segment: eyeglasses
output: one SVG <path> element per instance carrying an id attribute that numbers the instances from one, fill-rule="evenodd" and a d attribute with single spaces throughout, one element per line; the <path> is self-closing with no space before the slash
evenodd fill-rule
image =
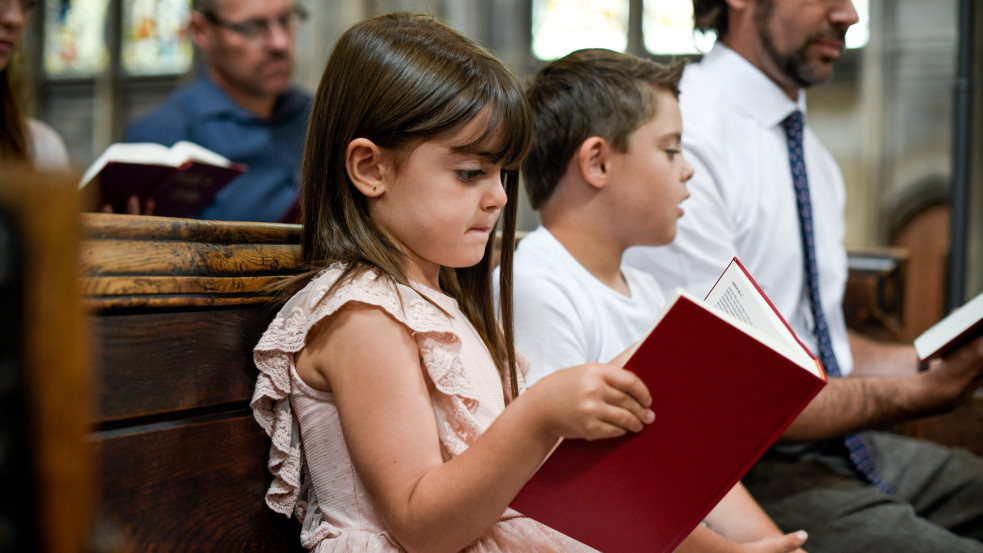
<path id="1" fill-rule="evenodd" d="M 202 12 L 205 18 L 212 23 L 230 30 L 246 39 L 251 40 L 269 39 L 271 35 L 274 25 L 278 26 L 286 32 L 294 32 L 299 22 L 306 20 L 309 14 L 301 5 L 295 5 L 291 10 L 275 18 L 267 19 L 253 19 L 241 22 L 231 22 L 221 18 L 211 11 Z"/>

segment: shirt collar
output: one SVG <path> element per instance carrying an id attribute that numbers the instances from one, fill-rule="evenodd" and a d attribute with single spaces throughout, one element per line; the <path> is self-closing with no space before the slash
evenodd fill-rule
<path id="1" fill-rule="evenodd" d="M 195 93 L 199 100 L 196 104 L 199 116 L 203 118 L 210 118 L 222 116 L 229 116 L 243 121 L 259 119 L 256 115 L 244 109 L 233 100 L 210 77 L 204 68 L 193 85 Z M 280 120 L 289 118 L 308 107 L 310 102 L 306 95 L 298 90 L 290 88 L 277 100 L 269 121 L 274 123 Z"/>
<path id="2" fill-rule="evenodd" d="M 736 108 L 745 112 L 765 128 L 770 128 L 780 123 L 794 111 L 799 110 L 805 115 L 806 111 L 805 92 L 799 88 L 797 101 L 791 101 L 777 84 L 742 56 L 719 41 L 704 58 L 700 65 L 707 68 L 706 75 L 713 75 L 722 89 L 727 91 L 726 99 Z"/>

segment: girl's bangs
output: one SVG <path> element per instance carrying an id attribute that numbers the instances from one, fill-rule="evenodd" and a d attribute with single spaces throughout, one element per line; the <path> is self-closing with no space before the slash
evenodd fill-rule
<path id="1" fill-rule="evenodd" d="M 532 136 L 532 122 L 528 106 L 517 84 L 507 77 L 503 77 L 486 83 L 478 89 L 460 95 L 456 107 L 448 106 L 449 110 L 466 115 L 457 121 L 455 130 L 474 117 L 483 117 L 487 122 L 483 131 L 467 142 L 454 148 L 463 151 L 480 152 L 488 156 L 494 162 L 508 169 L 517 169 L 530 149 Z"/>

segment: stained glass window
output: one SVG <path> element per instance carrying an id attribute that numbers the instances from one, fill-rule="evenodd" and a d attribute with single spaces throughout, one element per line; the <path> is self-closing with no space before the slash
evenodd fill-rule
<path id="1" fill-rule="evenodd" d="M 550 60 L 560 57 L 580 48 L 593 47 L 605 48 L 617 51 L 625 51 L 627 46 L 629 5 L 628 0 L 532 0 L 532 49 L 535 56 L 543 60 Z"/>
<path id="2" fill-rule="evenodd" d="M 190 15 L 190 0 L 128 0 L 123 2 L 122 51 L 122 64 L 124 72 L 131 75 L 156 75 L 185 73 L 190 68 L 192 61 L 192 47 L 187 26 Z"/>
<path id="3" fill-rule="evenodd" d="M 716 37 L 713 32 L 705 34 L 693 31 L 693 21 L 692 2 L 685 0 L 646 0 L 644 4 L 643 29 L 645 47 L 649 52 L 657 54 L 686 54 L 709 51 L 715 41 Z"/>
<path id="4" fill-rule="evenodd" d="M 107 8 L 110 0 L 50 0 L 45 3 L 44 22 L 44 65 L 46 73 L 53 78 L 76 77 L 90 77 L 101 73 L 107 66 L 109 59 L 106 37 Z"/>

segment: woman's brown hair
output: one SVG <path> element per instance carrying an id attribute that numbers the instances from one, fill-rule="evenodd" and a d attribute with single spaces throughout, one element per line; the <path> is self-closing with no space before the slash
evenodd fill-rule
<path id="1" fill-rule="evenodd" d="M 347 146 L 354 138 L 365 138 L 400 157 L 424 140 L 452 135 L 477 117 L 487 120 L 486 131 L 462 148 L 493 143 L 491 159 L 509 169 L 502 176 L 509 201 L 503 209 L 499 307 L 501 318 L 497 320 L 491 285 L 493 239 L 489 239 L 482 262 L 467 268 L 441 268 L 440 287 L 455 299 L 488 348 L 504 380 L 509 380 L 512 399 L 518 394 L 512 333 L 512 267 L 518 186 L 516 171 L 531 143 L 531 115 L 517 78 L 495 57 L 478 44 L 432 18 L 418 14 L 394 13 L 373 17 L 350 28 L 337 42 L 326 66 L 313 104 L 302 169 L 301 211 L 303 259 L 315 272 L 336 261 L 347 266 L 335 285 L 371 268 L 392 282 L 411 286 L 405 272 L 405 256 L 370 216 L 367 200 L 353 185 L 347 172 L 344 158 Z"/>
<path id="2" fill-rule="evenodd" d="M 17 86 L 20 80 L 17 71 L 19 54 L 7 67 L 0 71 L 0 125 L 0 161 L 24 160 L 28 159 L 28 151 L 26 123 L 21 110 L 21 99 L 18 95 L 21 87 Z"/>

